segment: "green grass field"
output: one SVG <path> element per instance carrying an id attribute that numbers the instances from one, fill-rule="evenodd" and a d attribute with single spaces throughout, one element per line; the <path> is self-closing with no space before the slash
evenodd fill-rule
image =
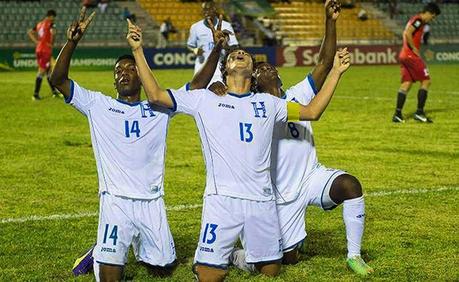
<path id="1" fill-rule="evenodd" d="M 426 109 L 436 123 L 420 124 L 409 118 L 406 124 L 394 124 L 390 121 L 394 109 L 396 92 L 399 85 L 399 71 L 397 66 L 352 67 L 344 76 L 330 105 L 320 121 L 314 123 L 315 137 L 320 162 L 327 166 L 344 169 L 359 178 L 365 190 L 367 220 L 362 252 L 374 270 L 373 280 L 402 281 L 459 281 L 459 210 L 457 205 L 459 198 L 459 65 L 440 66 L 434 64 L 430 69 L 433 81 Z M 73 280 L 71 269 L 74 260 L 96 240 L 98 202 L 96 166 L 91 146 L 89 130 L 85 117 L 59 99 L 51 98 L 48 86 L 44 83 L 42 89 L 43 101 L 31 102 L 35 72 L 4 73 L 0 74 L 0 103 L 2 138 L 0 165 L 0 281 L 32 281 Z M 277 281 L 358 280 L 345 266 L 345 237 L 340 208 L 326 213 L 316 208 L 309 208 L 307 215 L 307 251 L 298 265 L 284 267 Z M 166 203 L 169 207 L 201 204 L 205 180 L 205 171 L 198 134 L 192 118 L 180 115 L 172 120 L 169 130 L 165 181 Z M 201 209 L 197 206 L 168 211 L 169 221 L 175 240 L 180 265 L 169 281 L 192 281 L 191 265 L 199 233 Z M 112 71 L 90 72 L 71 72 L 71 77 L 87 88 L 98 90 L 110 95 L 114 94 Z M 191 70 L 156 71 L 162 86 L 178 87 L 188 81 L 192 74 Z M 285 68 L 281 70 L 284 85 L 289 86 L 301 80 L 310 68 Z M 138 281 L 150 279 L 145 269 L 136 264 L 131 252 L 127 269 L 128 276 Z M 227 281 L 270 281 L 265 277 L 249 275 L 231 268 Z M 417 87 L 409 93 L 404 113 L 408 117 L 416 108 Z M 90 281 L 94 278 L 90 275 L 75 280 Z"/>

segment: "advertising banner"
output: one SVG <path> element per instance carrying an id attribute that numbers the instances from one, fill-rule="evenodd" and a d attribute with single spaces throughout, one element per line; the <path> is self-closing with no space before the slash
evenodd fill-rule
<path id="1" fill-rule="evenodd" d="M 146 48 L 144 51 L 147 61 L 149 65 L 152 69 L 163 69 L 186 68 L 194 68 L 195 59 L 195 55 L 186 48 L 168 48 L 164 49 Z M 276 64 L 276 52 L 274 47 L 255 47 L 251 48 L 246 48 L 248 52 L 254 55 L 257 61 L 267 61 L 272 64 Z"/>
<path id="2" fill-rule="evenodd" d="M 123 54 L 131 54 L 130 49 L 124 48 L 88 48 L 82 47 L 76 49 L 71 60 L 71 68 L 78 68 L 101 69 L 113 69 L 116 59 Z M 28 70 L 37 69 L 37 65 L 35 55 L 35 50 L 31 48 L 12 48 L 6 49 L 0 49 L 0 69 L 13 70 Z M 55 49 L 53 52 L 53 57 L 56 58 L 58 54 L 59 50 Z"/>
<path id="3" fill-rule="evenodd" d="M 394 64 L 398 64 L 398 54 L 400 50 L 400 46 L 390 45 L 376 45 L 374 46 L 347 46 L 351 56 L 351 64 L 356 65 Z M 277 48 L 277 65 L 289 67 L 296 66 L 311 66 L 317 63 L 319 52 L 319 46 L 315 47 L 293 47 Z"/>

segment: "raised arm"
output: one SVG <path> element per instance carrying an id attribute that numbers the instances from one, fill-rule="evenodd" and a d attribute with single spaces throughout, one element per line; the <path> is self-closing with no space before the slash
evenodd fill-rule
<path id="1" fill-rule="evenodd" d="M 319 120 L 322 114 L 325 110 L 329 103 L 333 95 L 340 78 L 343 73 L 349 68 L 350 64 L 350 57 L 349 52 L 345 49 L 341 49 L 336 52 L 334 59 L 333 67 L 328 74 L 327 78 L 322 88 L 312 101 L 306 106 L 295 103 L 299 109 L 298 108 L 299 116 L 299 120 Z M 292 107 L 296 107 L 295 105 L 289 104 L 289 112 L 292 112 Z"/>
<path id="2" fill-rule="evenodd" d="M 61 50 L 56 61 L 50 80 L 51 85 L 57 88 L 64 96 L 66 99 L 71 95 L 70 82 L 68 76 L 70 61 L 74 51 L 80 39 L 81 39 L 90 23 L 95 15 L 94 11 L 89 17 L 85 19 L 86 7 L 83 6 L 80 12 L 79 20 L 72 23 L 67 31 L 67 42 Z"/>
<path id="3" fill-rule="evenodd" d="M 222 30 L 223 15 L 220 15 L 218 24 L 216 30 L 214 27 L 210 19 L 207 19 L 209 27 L 211 29 L 214 41 L 214 46 L 206 61 L 203 66 L 194 76 L 190 84 L 190 89 L 199 89 L 206 88 L 212 79 L 219 62 L 222 49 L 226 47 L 229 41 L 229 37 L 232 33 L 227 30 Z"/>
<path id="4" fill-rule="evenodd" d="M 146 94 L 147 98 L 150 103 L 169 108 L 173 108 L 174 104 L 172 99 L 169 95 L 166 90 L 162 89 L 159 85 L 151 71 L 146 61 L 142 46 L 142 32 L 140 28 L 127 19 L 128 25 L 128 29 L 127 40 L 132 50 L 133 55 L 135 59 L 141 81 Z"/>
<path id="5" fill-rule="evenodd" d="M 320 48 L 318 62 L 311 72 L 314 83 L 317 89 L 320 90 L 326 78 L 328 73 L 331 69 L 333 65 L 334 58 L 336 51 L 336 20 L 338 19 L 341 7 L 338 0 L 327 0 L 324 5 L 325 9 L 325 14 L 326 18 L 325 23 L 325 34 Z"/>

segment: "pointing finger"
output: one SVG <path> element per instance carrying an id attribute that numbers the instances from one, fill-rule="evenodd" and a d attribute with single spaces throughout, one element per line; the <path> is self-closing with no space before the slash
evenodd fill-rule
<path id="1" fill-rule="evenodd" d="M 213 24 L 210 18 L 207 18 L 206 20 L 209 27 L 212 31 L 213 32 L 215 32 L 215 29 Z"/>
<path id="2" fill-rule="evenodd" d="M 222 27 L 223 17 L 222 13 L 221 15 L 220 13 L 217 27 L 217 30 L 221 31 Z"/>
<path id="3" fill-rule="evenodd" d="M 81 10 L 80 11 L 79 22 L 83 22 L 85 17 L 86 10 L 86 6 L 83 6 Z"/>

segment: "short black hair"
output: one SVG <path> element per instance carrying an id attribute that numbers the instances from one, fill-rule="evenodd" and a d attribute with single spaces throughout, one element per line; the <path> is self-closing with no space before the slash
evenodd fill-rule
<path id="1" fill-rule="evenodd" d="M 227 77 L 226 65 L 228 58 L 230 54 L 239 50 L 242 50 L 248 53 L 250 56 L 252 60 L 253 68 L 253 72 L 255 69 L 256 61 L 254 56 L 252 54 L 242 47 L 238 45 L 234 46 L 230 46 L 228 50 L 227 49 L 224 57 L 221 61 L 220 69 L 222 76 L 222 80 L 226 85 L 226 75 Z M 254 85 L 256 81 L 254 77 L 252 80 L 252 85 Z"/>
<path id="2" fill-rule="evenodd" d="M 116 61 L 115 64 L 115 65 L 122 60 L 127 59 L 133 61 L 134 63 L 136 62 L 134 56 L 129 54 L 126 54 L 119 56 Z"/>
<path id="3" fill-rule="evenodd" d="M 441 11 L 439 7 L 436 3 L 431 2 L 431 3 L 426 4 L 423 9 L 423 12 L 430 12 L 431 14 L 440 15 L 441 13 Z"/>
<path id="4" fill-rule="evenodd" d="M 48 10 L 46 15 L 47 17 L 51 16 L 56 17 L 57 13 L 56 15 L 56 11 L 51 9 L 52 10 Z"/>

